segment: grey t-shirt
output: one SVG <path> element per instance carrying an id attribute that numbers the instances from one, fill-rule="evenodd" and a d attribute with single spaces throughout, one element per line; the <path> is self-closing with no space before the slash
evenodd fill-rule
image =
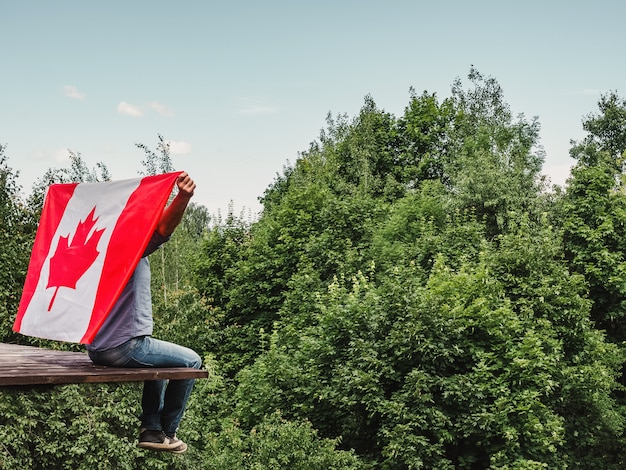
<path id="1" fill-rule="evenodd" d="M 135 337 L 151 335 L 153 330 L 150 272 L 150 268 L 147 256 L 153 252 L 169 239 L 155 232 L 152 236 L 136 268 L 115 304 L 91 344 L 85 346 L 92 351 L 104 351 L 118 346 Z"/>

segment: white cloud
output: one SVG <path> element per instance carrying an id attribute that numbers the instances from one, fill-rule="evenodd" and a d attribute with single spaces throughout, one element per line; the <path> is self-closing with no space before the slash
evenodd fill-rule
<path id="1" fill-rule="evenodd" d="M 78 91 L 78 89 L 74 86 L 70 85 L 66 85 L 65 87 L 64 85 L 64 94 L 65 96 L 70 98 L 79 100 L 83 100 L 86 98 L 86 94 Z"/>
<path id="2" fill-rule="evenodd" d="M 279 111 L 279 107 L 266 102 L 265 100 L 257 98 L 240 97 L 238 101 L 239 101 L 239 109 L 238 113 L 246 115 L 261 115 L 274 114 Z"/>
<path id="3" fill-rule="evenodd" d="M 190 153 L 192 149 L 191 144 L 187 142 L 183 141 L 170 141 L 172 140 L 166 142 L 169 146 L 170 153 L 174 155 L 185 155 Z"/>
<path id="4" fill-rule="evenodd" d="M 123 101 L 119 103 L 117 108 L 119 113 L 125 115 L 135 117 L 141 117 L 145 115 L 147 111 L 153 111 L 162 116 L 173 116 L 174 114 L 171 110 L 161 103 L 156 101 L 151 102 L 146 105 L 134 105 Z"/>
<path id="5" fill-rule="evenodd" d="M 164 105 L 158 102 L 154 101 L 149 104 L 148 107 L 153 110 L 159 114 L 163 116 L 173 116 L 173 112 Z"/>
<path id="6" fill-rule="evenodd" d="M 144 114 L 140 107 L 122 101 L 118 105 L 117 109 L 120 114 L 126 115 L 134 117 L 140 117 Z"/>

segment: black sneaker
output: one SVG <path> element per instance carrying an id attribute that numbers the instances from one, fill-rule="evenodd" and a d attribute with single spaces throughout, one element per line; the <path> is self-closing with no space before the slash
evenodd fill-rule
<path id="1" fill-rule="evenodd" d="M 170 438 L 162 431 L 142 429 L 140 432 L 139 439 L 137 446 L 144 449 L 168 451 L 173 452 L 179 448 L 183 442 L 175 438 Z M 186 445 L 184 445 L 185 449 L 179 452 L 184 452 L 186 449 Z"/>

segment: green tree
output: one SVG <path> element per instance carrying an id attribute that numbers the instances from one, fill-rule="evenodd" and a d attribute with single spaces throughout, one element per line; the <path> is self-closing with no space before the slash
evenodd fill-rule
<path id="1" fill-rule="evenodd" d="M 330 132 L 330 136 L 334 135 L 340 137 L 333 140 L 321 136 L 321 140 L 324 145 L 325 158 L 329 160 L 333 170 L 334 186 L 336 190 L 358 191 L 363 194 L 380 195 L 386 192 L 393 196 L 400 189 L 402 195 L 403 187 L 397 188 L 399 176 L 397 169 L 400 164 L 398 156 L 398 134 L 396 120 L 394 116 L 378 108 L 372 97 L 368 95 L 358 115 L 347 128 L 343 126 L 342 120 L 338 120 L 336 125 L 337 129 Z M 332 120 L 328 120 L 329 127 L 335 125 Z"/>
<path id="2" fill-rule="evenodd" d="M 167 308 L 170 299 L 177 291 L 187 289 L 191 286 L 191 259 L 195 253 L 195 248 L 210 225 L 210 217 L 207 210 L 204 206 L 191 202 L 186 211 L 182 221 L 168 243 L 163 245 L 159 250 L 150 257 L 151 267 L 151 281 L 154 300 Z M 171 160 L 169 141 L 165 140 L 163 136 L 158 135 L 158 141 L 155 152 L 144 144 L 136 144 L 137 147 L 144 151 L 145 159 L 141 162 L 144 168 L 143 175 L 154 175 L 176 171 Z M 169 201 L 176 195 L 176 188 L 173 188 Z"/>
<path id="3" fill-rule="evenodd" d="M 424 180 L 437 180 L 450 184 L 449 177 L 447 173 L 447 164 L 450 158 L 450 147 L 455 115 L 454 103 L 452 99 L 448 98 L 439 103 L 435 94 L 424 91 L 419 97 L 412 88 L 409 105 L 405 109 L 404 115 L 398 121 L 398 128 L 400 143 L 397 164 L 394 169 L 397 181 L 407 188 L 415 188 Z"/>
<path id="4" fill-rule="evenodd" d="M 600 465 L 604 468 L 619 468 L 623 464 L 619 451 L 623 420 L 612 397 L 618 386 L 616 379 L 623 360 L 618 349 L 605 341 L 589 320 L 589 302 L 584 299 L 585 287 L 580 276 L 569 274 L 562 260 L 559 242 L 548 227 L 534 227 L 521 222 L 513 232 L 495 241 L 465 238 L 468 247 L 479 241 L 479 251 L 460 250 L 460 233 L 476 233 L 471 221 L 461 218 L 443 223 L 469 225 L 464 229 L 444 229 L 439 242 L 443 249 L 425 271 L 423 265 L 412 262 L 413 250 L 384 275 L 339 278 L 315 293 L 307 327 L 297 318 L 283 318 L 270 336 L 267 349 L 254 364 L 241 372 L 235 397 L 236 417 L 249 428 L 277 409 L 288 419 L 308 419 L 324 437 L 339 438 L 368 462 L 387 468 L 586 468 Z M 414 225 L 414 233 L 424 240 L 431 236 L 426 228 Z M 405 237 L 405 232 L 384 232 L 389 236 Z M 310 288 L 304 282 L 295 287 Z"/>
<path id="5" fill-rule="evenodd" d="M 504 100 L 503 90 L 494 78 L 484 76 L 472 67 L 468 76 L 473 87 L 465 91 L 460 78 L 455 81 L 452 91 L 455 112 L 454 129 L 451 139 L 449 156 L 446 171 L 457 201 L 461 208 L 472 208 L 480 219 L 484 219 L 489 234 L 494 235 L 506 231 L 509 215 L 513 212 L 536 214 L 539 207 L 539 195 L 545 181 L 540 174 L 545 155 L 539 144 L 539 134 L 540 126 L 536 118 L 528 122 L 521 113 L 514 121 L 508 104 Z"/>
<path id="6" fill-rule="evenodd" d="M 563 227 L 563 237 L 567 258 L 573 271 L 584 275 L 589 284 L 590 298 L 593 302 L 592 316 L 600 328 L 606 329 L 612 339 L 619 342 L 626 340 L 626 287 L 623 281 L 626 271 L 626 201 L 623 175 L 626 145 L 626 102 L 612 93 L 601 97 L 599 102 L 600 114 L 589 114 L 582 125 L 589 134 L 579 143 L 573 143 L 570 153 L 577 161 L 569 179 L 565 196 L 559 208 Z"/>
<path id="7" fill-rule="evenodd" d="M 598 322 L 598 327 L 606 330 L 614 340 L 619 341 L 626 339 L 626 287 L 623 282 L 626 271 L 626 228 L 626 199 L 623 192 L 616 187 L 617 176 L 613 159 L 609 161 L 596 160 L 592 167 L 581 163 L 573 169 L 562 205 L 563 217 L 563 233 L 566 255 L 573 271 L 583 274 L 589 284 L 589 297 L 593 301 L 592 318 Z"/>
<path id="8" fill-rule="evenodd" d="M 625 425 L 615 398 L 623 359 L 618 347 L 607 342 L 591 321 L 584 277 L 569 271 L 554 218 L 542 214 L 556 198 L 545 197 L 541 165 L 543 160 L 537 120 L 513 119 L 497 82 L 472 70 L 469 77 L 474 86 L 468 92 L 456 81 L 452 98 L 439 104 L 433 95 L 412 96 L 411 104 L 400 121 L 377 109 L 370 98 L 353 122 L 341 115 L 281 178 L 266 192 L 267 210 L 250 231 L 250 240 L 228 276 L 234 281 L 225 315 L 254 341 L 238 343 L 250 356 L 235 379 L 234 415 L 245 429 L 251 429 L 277 409 L 287 420 L 307 420 L 326 438 L 338 439 L 374 468 L 563 468 L 621 468 L 621 433 Z"/>
<path id="9" fill-rule="evenodd" d="M 221 433 L 209 436 L 209 443 L 206 454 L 207 459 L 202 468 L 209 470 L 231 469 L 236 470 L 281 470 L 285 469 L 300 470 L 354 470 L 365 468 L 353 452 L 335 449 L 339 444 L 338 440 L 320 439 L 312 425 L 305 421 L 289 421 L 282 418 L 278 412 L 262 420 L 252 431 L 243 430 L 233 422 L 226 422 Z"/>
<path id="10" fill-rule="evenodd" d="M 227 342 L 224 346 L 232 348 L 232 357 L 238 356 L 244 365 L 261 352 L 260 346 L 263 335 L 270 333 L 275 322 L 280 320 L 282 308 L 291 285 L 303 272 L 312 272 L 323 282 L 327 282 L 339 271 L 356 272 L 365 261 L 363 254 L 371 233 L 372 224 L 382 212 L 382 207 L 370 193 L 381 193 L 381 179 L 377 176 L 367 177 L 364 170 L 358 169 L 357 160 L 375 155 L 374 151 L 362 151 L 355 157 L 348 142 L 345 149 L 339 149 L 324 136 L 324 145 L 314 145 L 265 194 L 265 200 L 270 201 L 259 220 L 250 228 L 249 235 L 239 249 L 237 263 L 227 270 L 223 282 L 215 280 L 214 288 L 205 283 L 204 292 L 222 291 L 225 327 L 236 332 L 242 340 L 233 339 L 233 343 Z M 364 113 L 376 123 L 375 113 L 369 102 Z M 370 133 L 372 127 L 357 125 L 353 134 L 361 132 Z M 387 115 L 382 112 L 380 121 L 387 122 Z M 206 250 L 213 250 L 212 246 L 206 245 Z"/>
<path id="11" fill-rule="evenodd" d="M 17 312 L 28 265 L 30 252 L 36 229 L 36 221 L 34 216 L 22 199 L 17 179 L 19 175 L 8 166 L 5 145 L 0 145 L 0 267 L 0 326 L 1 330 L 0 341 L 14 341 L 18 338 L 12 332 L 12 326 Z"/>
<path id="12" fill-rule="evenodd" d="M 583 121 L 583 129 L 589 134 L 580 142 L 572 142 L 571 156 L 582 163 L 592 167 L 595 163 L 599 152 L 606 152 L 617 163 L 621 162 L 621 157 L 626 148 L 626 100 L 620 98 L 616 92 L 602 94 L 598 103 L 599 113 L 589 113 Z"/>
<path id="13" fill-rule="evenodd" d="M 145 170 L 145 175 L 154 175 L 176 171 L 171 161 L 170 148 L 170 143 L 165 140 L 163 136 L 159 134 L 158 136 L 157 151 L 154 151 L 144 144 L 140 143 L 135 144 L 137 147 L 144 151 L 145 159 L 141 163 Z"/>
<path id="14" fill-rule="evenodd" d="M 107 167 L 104 163 L 98 162 L 94 168 L 90 169 L 79 152 L 68 150 L 70 163 L 68 167 L 54 168 L 49 168 L 42 177 L 38 178 L 33 186 L 32 191 L 28 198 L 28 204 L 31 209 L 36 212 L 38 217 L 42 209 L 46 190 L 51 184 L 86 182 L 93 182 L 110 181 L 111 175 Z"/>

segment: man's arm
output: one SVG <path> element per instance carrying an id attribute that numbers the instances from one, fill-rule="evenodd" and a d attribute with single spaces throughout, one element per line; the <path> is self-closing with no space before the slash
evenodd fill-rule
<path id="1" fill-rule="evenodd" d="M 157 226 L 156 231 L 161 235 L 166 237 L 172 234 L 181 221 L 186 208 L 194 192 L 196 185 L 186 172 L 183 172 L 177 179 L 176 183 L 179 191 L 174 199 L 165 209 Z"/>

